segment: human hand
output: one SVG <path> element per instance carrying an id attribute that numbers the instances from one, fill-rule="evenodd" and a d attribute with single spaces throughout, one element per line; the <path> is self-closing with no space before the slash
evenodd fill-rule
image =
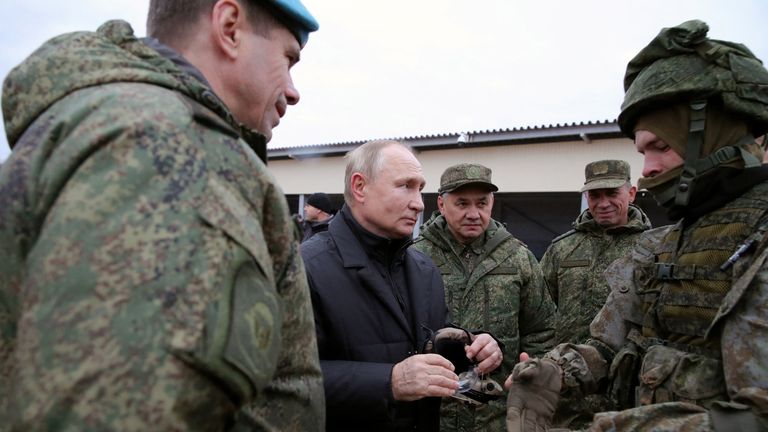
<path id="1" fill-rule="evenodd" d="M 421 354 L 409 357 L 394 366 L 392 370 L 391 386 L 394 399 L 400 401 L 412 401 L 428 397 L 448 397 L 454 394 L 458 386 L 458 376 L 453 372 L 454 368 L 452 363 L 440 355 L 434 354 Z"/>
<path id="2" fill-rule="evenodd" d="M 511 383 L 507 401 L 507 416 L 506 420 L 508 432 L 537 431 L 546 431 L 551 425 L 557 404 L 562 383 L 562 371 L 559 365 L 550 359 L 546 358 L 541 359 L 533 358 L 517 364 L 510 377 Z"/>
<path id="3" fill-rule="evenodd" d="M 499 346 L 496 340 L 488 334 L 483 333 L 473 336 L 472 344 L 465 347 L 466 354 L 469 359 L 474 359 L 477 364 L 478 373 L 485 374 L 494 370 L 502 363 L 503 355 Z"/>
<path id="4" fill-rule="evenodd" d="M 519 363 L 523 363 L 530 359 L 529 355 L 525 352 L 521 352 L 519 355 Z M 512 384 L 512 374 L 510 374 L 505 381 L 504 386 L 505 390 L 509 390 Z"/>

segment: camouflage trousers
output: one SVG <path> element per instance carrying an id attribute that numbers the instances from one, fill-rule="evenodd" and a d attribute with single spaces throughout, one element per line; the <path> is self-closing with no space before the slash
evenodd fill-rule
<path id="1" fill-rule="evenodd" d="M 557 407 L 553 421 L 553 427 L 573 429 L 587 429 L 592 422 L 595 413 L 614 410 L 616 407 L 605 395 L 593 394 L 588 396 L 568 397 L 561 397 Z"/>
<path id="2" fill-rule="evenodd" d="M 502 432 L 506 431 L 506 398 L 491 401 L 487 404 L 477 405 L 472 405 L 453 398 L 444 398 L 441 405 L 440 412 L 440 431 L 444 432 L 448 431 L 453 432 L 493 432 L 497 431 Z"/>

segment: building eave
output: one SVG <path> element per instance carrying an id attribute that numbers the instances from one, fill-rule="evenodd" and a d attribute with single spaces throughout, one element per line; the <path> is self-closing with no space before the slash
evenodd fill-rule
<path id="1" fill-rule="evenodd" d="M 603 121 L 547 125 L 506 129 L 500 129 L 391 138 L 386 138 L 405 142 L 412 146 L 416 151 L 424 151 L 454 148 L 464 148 L 527 144 L 546 142 L 558 142 L 576 140 L 583 140 L 588 143 L 594 139 L 609 139 L 623 136 L 615 119 Z M 343 155 L 370 140 L 354 141 L 268 149 L 268 160 L 317 158 L 322 157 L 335 157 Z"/>

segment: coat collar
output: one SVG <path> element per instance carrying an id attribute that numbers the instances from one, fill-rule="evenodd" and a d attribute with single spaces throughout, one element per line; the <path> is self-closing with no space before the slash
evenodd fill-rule
<path id="1" fill-rule="evenodd" d="M 374 296 L 388 311 L 393 318 L 409 337 L 416 348 L 420 325 L 429 321 L 428 311 L 434 287 L 425 277 L 431 274 L 430 263 L 409 251 L 410 241 L 404 242 L 401 250 L 409 300 L 413 317 L 414 329 L 409 325 L 409 321 L 400 307 L 392 291 L 392 287 L 387 283 L 375 269 L 371 258 L 358 238 L 361 233 L 354 230 L 363 230 L 351 216 L 351 212 L 344 206 L 340 212 L 340 217 L 334 218 L 329 227 L 328 233 L 335 244 L 342 261 L 344 268 L 357 268 L 359 277 L 362 283 L 361 289 L 369 290 Z"/>

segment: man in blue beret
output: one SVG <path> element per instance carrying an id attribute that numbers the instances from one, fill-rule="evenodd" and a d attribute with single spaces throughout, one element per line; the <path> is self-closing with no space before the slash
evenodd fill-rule
<path id="1" fill-rule="evenodd" d="M 12 430 L 321 430 L 324 424 L 323 390 L 309 291 L 285 197 L 266 167 L 266 144 L 285 111 L 300 100 L 290 74 L 309 35 L 319 26 L 298 0 L 151 0 L 147 39 L 137 39 L 128 23 L 110 20 L 95 31 L 62 35 L 46 43 L 10 73 L 4 83 L 2 106 L 12 154 L 0 171 L 0 365 L 0 417 L 4 426 Z"/>

